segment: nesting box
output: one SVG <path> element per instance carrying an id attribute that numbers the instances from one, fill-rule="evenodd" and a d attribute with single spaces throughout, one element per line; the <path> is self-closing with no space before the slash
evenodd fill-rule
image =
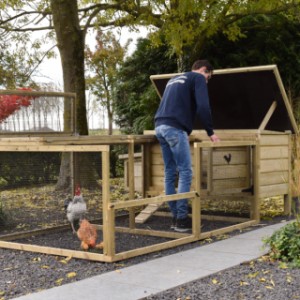
<path id="1" fill-rule="evenodd" d="M 298 132 L 297 125 L 276 65 L 216 70 L 208 83 L 208 87 L 215 132 L 221 138 L 221 143 L 211 143 L 202 127 L 201 120 L 196 119 L 194 129 L 190 137 L 192 154 L 195 148 L 194 141 L 201 141 L 197 149 L 201 148 L 201 186 L 196 186 L 193 181 L 193 188 L 197 190 L 201 189 L 202 195 L 208 196 L 215 195 L 235 195 L 239 197 L 246 195 L 252 195 L 258 199 L 273 196 L 284 195 L 285 201 L 285 213 L 289 212 L 291 208 L 291 194 L 290 190 L 291 178 L 291 148 L 292 136 Z M 153 192 L 162 193 L 164 188 L 164 177 L 163 164 L 159 144 L 154 144 L 149 152 L 149 168 L 150 178 L 146 184 L 146 190 Z M 150 78 L 159 96 L 162 97 L 164 90 L 169 79 L 179 74 L 152 75 Z M 198 166 L 194 166 L 194 172 L 197 171 Z M 147 134 L 155 132 L 147 131 Z"/>

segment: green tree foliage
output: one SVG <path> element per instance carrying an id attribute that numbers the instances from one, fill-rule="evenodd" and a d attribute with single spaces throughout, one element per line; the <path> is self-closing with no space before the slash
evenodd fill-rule
<path id="1" fill-rule="evenodd" d="M 184 1 L 172 0 L 167 2 L 158 0 L 150 2 L 157 5 L 158 14 L 160 17 L 160 23 L 155 25 L 161 29 L 159 33 L 154 34 L 152 38 L 158 43 L 160 42 L 161 33 L 163 33 L 165 41 L 170 47 L 171 51 L 177 55 L 178 61 L 178 70 L 182 71 L 188 68 L 191 62 L 198 58 L 202 53 L 203 47 L 209 38 L 221 32 L 230 40 L 235 41 L 244 36 L 240 26 L 241 21 L 249 16 L 266 15 L 270 16 L 284 13 L 291 19 L 298 18 L 299 8 L 299 1 L 292 1 L 288 0 L 284 1 L 270 0 L 245 1 L 241 0 L 225 1 L 206 1 L 188 0 Z"/>
<path id="2" fill-rule="evenodd" d="M 129 40 L 123 48 L 112 32 L 103 33 L 102 31 L 98 31 L 96 38 L 97 44 L 94 53 L 89 47 L 86 52 L 86 63 L 91 73 L 86 79 L 88 88 L 89 88 L 100 103 L 106 110 L 108 116 L 109 124 L 108 134 L 112 136 L 113 130 L 114 104 L 115 100 L 117 79 L 117 73 L 124 60 L 124 58 L 131 40 Z"/>
<path id="3" fill-rule="evenodd" d="M 300 120 L 300 112 L 299 108 L 300 102 L 300 80 L 299 76 L 300 70 L 300 45 L 298 41 L 300 40 L 300 22 L 296 21 L 292 21 L 282 15 L 277 16 L 258 16 L 246 18 L 240 25 L 243 31 L 244 37 L 238 40 L 234 41 L 229 40 L 225 35 L 221 33 L 211 38 L 206 44 L 203 50 L 203 55 L 210 58 L 215 68 L 225 68 L 251 66 L 275 64 L 278 66 L 285 88 L 293 105 L 295 114 L 298 120 Z"/>
<path id="4" fill-rule="evenodd" d="M 277 64 L 289 97 L 293 103 L 297 119 L 299 120 L 299 112 L 300 80 L 299 76 L 300 70 L 300 46 L 299 42 L 300 23 L 292 20 L 283 15 L 273 16 L 259 16 L 245 18 L 240 24 L 240 26 L 243 37 L 237 40 L 231 41 L 224 33 L 220 33 L 213 36 L 208 40 L 203 48 L 202 57 L 207 58 L 211 61 L 216 69 L 252 66 L 273 64 Z M 152 68 L 159 67 L 159 71 L 154 69 L 148 72 L 149 68 L 142 68 L 136 60 L 141 54 L 141 62 L 143 58 L 144 48 L 139 53 L 139 44 L 137 51 L 126 63 L 121 77 L 122 87 L 119 92 L 120 93 L 118 109 L 119 121 L 123 128 L 127 128 L 127 131 L 141 132 L 145 129 L 151 129 L 153 125 L 153 117 L 159 101 L 155 94 L 154 88 L 148 79 L 149 75 L 156 74 L 171 73 L 176 72 L 174 63 L 175 59 L 168 58 L 168 47 L 157 49 L 150 46 L 149 41 L 142 42 L 149 47 L 149 51 L 156 51 L 156 56 L 152 58 L 151 54 L 149 54 L 152 60 L 150 64 Z M 166 67 L 169 61 L 174 69 Z M 157 57 L 163 57 L 164 64 Z M 142 86 L 142 89 L 134 88 Z M 134 69 L 137 65 L 139 70 Z M 140 75 L 134 76 L 135 73 Z M 153 97 L 149 96 L 154 93 Z"/>
<path id="5" fill-rule="evenodd" d="M 119 73 L 119 81 L 116 108 L 116 122 L 121 128 L 123 133 L 131 133 L 140 134 L 146 129 L 153 129 L 153 116 L 160 100 L 150 81 L 150 75 L 156 74 L 176 72 L 177 67 L 175 57 L 169 57 L 168 47 L 163 45 L 159 47 L 153 47 L 149 39 L 139 39 L 137 43 L 137 49 L 125 62 Z"/>

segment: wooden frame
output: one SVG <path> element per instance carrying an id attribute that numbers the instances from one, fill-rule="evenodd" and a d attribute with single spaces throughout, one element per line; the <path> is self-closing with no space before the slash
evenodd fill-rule
<path id="1" fill-rule="evenodd" d="M 11 95 L 39 97 L 58 97 L 69 98 L 71 99 L 70 106 L 71 107 L 70 112 L 70 131 L 66 132 L 58 132 L 60 131 L 52 132 L 43 132 L 43 136 L 72 135 L 76 132 L 76 123 L 75 125 L 76 115 L 75 103 L 76 101 L 76 93 L 54 92 L 39 91 L 19 90 L 0 90 L 0 95 Z M 17 132 L 8 132 L 10 133 L 1 132 L 1 135 L 7 136 L 11 135 L 12 136 L 28 136 L 30 133 L 30 136 L 40 136 L 42 132 L 36 131 L 29 131 L 31 132 L 25 131 L 19 131 Z"/>
<path id="2" fill-rule="evenodd" d="M 104 246 L 103 253 L 92 253 L 88 252 L 25 244 L 13 242 L 13 240 L 22 237 L 33 235 L 43 234 L 54 231 L 62 230 L 65 226 L 56 227 L 48 229 L 8 235 L 0 237 L 0 247 L 8 249 L 12 249 L 42 253 L 53 255 L 66 256 L 71 256 L 75 258 L 106 262 L 113 262 L 181 245 L 220 234 L 247 227 L 257 223 L 258 219 L 247 220 L 239 224 L 208 232 L 202 233 L 201 230 L 200 196 L 201 192 L 200 187 L 196 190 L 186 193 L 164 196 L 148 197 L 140 199 L 134 199 L 134 184 L 131 183 L 129 189 L 130 200 L 113 202 L 110 201 L 109 154 L 110 145 L 116 143 L 127 144 L 129 149 L 129 175 L 131 182 L 134 177 L 134 159 L 133 146 L 137 143 L 142 144 L 145 148 L 157 140 L 153 135 L 145 135 L 141 136 L 118 136 L 110 137 L 106 136 L 96 137 L 92 136 L 54 137 L 0 138 L 0 151 L 12 151 L 16 152 L 31 151 L 64 152 L 92 152 L 98 151 L 102 153 L 102 162 L 103 166 L 102 170 L 103 220 L 103 225 L 95 225 L 98 230 L 103 230 L 103 240 Z M 139 229 L 135 228 L 133 208 L 137 206 L 146 205 L 153 203 L 161 203 L 172 200 L 176 201 L 183 198 L 187 198 L 191 200 L 192 208 L 192 218 L 193 222 L 192 233 L 188 234 L 165 231 L 160 231 L 145 229 Z M 116 232 L 153 236 L 172 239 L 172 240 L 145 247 L 122 252 L 116 254 L 115 236 Z M 129 209 L 130 227 L 117 227 L 115 224 L 115 211 L 118 209 Z M 210 147 L 215 146 L 211 143 L 195 143 L 195 163 L 200 166 L 201 147 Z M 196 173 L 196 182 L 199 183 L 201 179 L 201 175 L 197 168 Z M 241 142 L 237 142 L 232 145 L 251 145 L 254 143 Z M 221 143 L 217 146 L 228 146 L 228 143 Z M 254 210 L 257 211 L 257 203 L 253 203 Z M 257 217 L 257 212 L 252 214 Z"/>

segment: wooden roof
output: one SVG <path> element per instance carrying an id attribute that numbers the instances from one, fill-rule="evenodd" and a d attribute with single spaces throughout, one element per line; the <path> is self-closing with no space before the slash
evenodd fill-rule
<path id="1" fill-rule="evenodd" d="M 294 133 L 298 133 L 298 128 L 277 67 L 276 65 L 263 66 L 240 68 L 215 70 L 211 79 L 208 84 L 209 94 L 214 124 L 214 129 L 255 129 L 277 131 L 285 131 L 289 130 Z M 165 87 L 169 79 L 181 73 L 174 73 L 172 74 L 152 75 L 150 78 L 156 89 L 159 96 L 162 97 Z M 200 121 L 196 119 L 195 129 L 203 129 Z"/>

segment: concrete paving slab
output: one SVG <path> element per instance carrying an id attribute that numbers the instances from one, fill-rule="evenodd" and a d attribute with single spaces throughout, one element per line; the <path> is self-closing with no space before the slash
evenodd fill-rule
<path id="1" fill-rule="evenodd" d="M 96 300 L 94 299 L 105 300 L 107 299 L 112 300 L 129 300 L 138 299 L 157 293 L 161 291 L 160 289 L 153 289 L 139 285 L 110 282 L 102 279 L 99 275 L 95 277 L 83 280 L 79 282 L 68 284 L 58 287 L 47 290 L 42 291 L 38 293 L 31 294 L 17 298 L 19 300 L 88 300 Z"/>
<path id="2" fill-rule="evenodd" d="M 244 255 L 259 256 L 264 254 L 264 252 L 261 248 L 262 246 L 262 242 L 258 240 L 251 240 L 251 242 L 246 242 L 246 240 L 244 240 L 234 237 L 232 237 L 232 238 L 214 243 L 211 244 L 204 247 L 203 246 L 203 250 L 207 253 L 215 252 L 224 253 L 228 253 L 239 254 Z"/>
<path id="3" fill-rule="evenodd" d="M 183 283 L 194 280 L 195 278 L 204 277 L 212 273 L 208 270 L 193 269 L 190 267 L 181 267 L 179 268 L 175 265 L 170 264 L 168 268 L 163 268 L 157 267 L 152 265 L 151 268 L 142 269 L 136 270 L 132 270 L 124 269 L 118 276 L 114 276 L 112 281 L 118 283 L 134 283 L 134 285 L 139 285 L 153 289 L 165 290 L 166 289 L 183 284 Z"/>
<path id="4" fill-rule="evenodd" d="M 179 255 L 172 255 L 167 257 L 169 265 L 176 265 L 178 269 L 183 268 L 188 268 L 202 270 L 207 270 L 215 272 L 237 265 L 242 261 L 246 261 L 251 260 L 256 257 L 253 255 L 243 255 L 239 254 L 222 252 L 216 251 L 211 251 L 209 254 L 204 248 L 202 252 L 202 247 L 197 248 L 183 252 Z M 162 262 L 160 261 L 154 262 L 153 261 L 153 265 L 157 264 L 158 265 Z"/>

